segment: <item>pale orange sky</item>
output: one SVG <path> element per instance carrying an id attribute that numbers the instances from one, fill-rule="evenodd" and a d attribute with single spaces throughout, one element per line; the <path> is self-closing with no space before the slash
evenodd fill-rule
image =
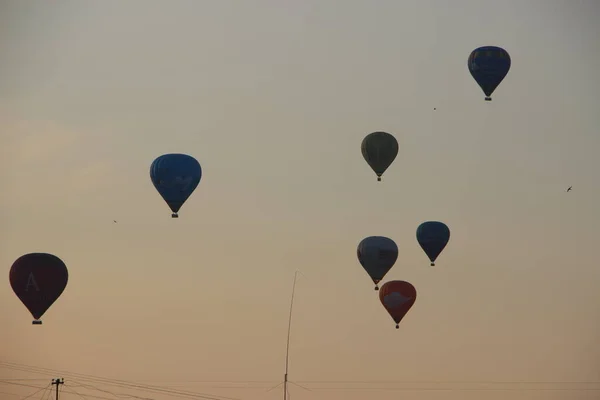
<path id="1" fill-rule="evenodd" d="M 600 7 L 596 1 L 254 0 L 2 1 L 0 5 L 0 127 L 4 185 L 0 229 L 0 260 L 6 275 L 15 259 L 28 252 L 51 252 L 66 262 L 70 275 L 68 286 L 37 327 L 6 281 L 0 293 L 0 399 L 13 400 L 36 389 L 7 384 L 3 379 L 42 379 L 28 383 L 42 387 L 57 375 L 82 394 L 114 399 L 111 395 L 76 385 L 85 379 L 66 374 L 38 375 L 8 367 L 8 362 L 251 400 L 281 398 L 281 388 L 265 392 L 283 379 L 288 305 L 294 270 L 300 270 L 292 331 L 290 379 L 310 389 L 290 386 L 292 400 L 412 399 L 417 400 L 594 400 L 600 395 L 600 272 L 595 257 L 600 235 L 599 133 Z M 397 242 L 401 256 L 386 278 L 407 280 L 417 288 L 419 298 L 397 331 L 356 258 L 356 245 L 368 235 L 387 235 Z M 149 165 L 156 156 L 171 152 L 189 153 L 200 161 L 205 175 L 175 221 L 149 180 Z M 503 46 L 512 56 L 512 69 L 488 102 L 466 68 L 468 53 L 482 44 Z M 375 130 L 389 131 L 399 140 L 400 154 L 379 184 L 360 154 L 361 138 Z M 453 232 L 450 242 L 433 269 L 415 240 L 415 228 L 425 220 L 444 220 Z M 174 397 L 91 383 L 106 390 L 160 400 Z M 478 383 L 420 384 L 421 388 L 454 390 L 391 391 L 382 388 L 410 388 L 413 381 Z M 356 389 L 355 381 L 394 381 Z M 489 385 L 492 381 L 551 383 Z M 252 389 L 244 381 L 267 381 Z M 64 400 L 82 398 L 65 392 Z"/>

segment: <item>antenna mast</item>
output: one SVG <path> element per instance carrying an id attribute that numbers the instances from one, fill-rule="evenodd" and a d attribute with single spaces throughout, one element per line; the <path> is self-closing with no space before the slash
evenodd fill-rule
<path id="1" fill-rule="evenodd" d="M 287 385 L 288 381 L 289 359 L 290 335 L 291 330 L 292 314 L 294 298 L 297 276 L 299 271 L 296 271 L 294 275 L 293 286 L 292 290 L 290 306 L 288 327 L 287 338 L 286 350 L 285 369 L 284 379 L 283 386 L 283 399 L 287 400 L 288 396 L 288 392 Z"/>

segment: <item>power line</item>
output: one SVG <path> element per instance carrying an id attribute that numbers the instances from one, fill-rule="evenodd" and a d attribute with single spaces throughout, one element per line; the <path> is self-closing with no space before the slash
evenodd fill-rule
<path id="1" fill-rule="evenodd" d="M 395 391 L 416 392 L 439 391 L 459 392 L 478 391 L 494 391 L 499 392 L 503 391 L 526 392 L 530 391 L 537 392 L 547 391 L 554 392 L 564 391 L 562 392 L 588 391 L 594 392 L 596 391 L 600 392 L 600 388 L 378 388 L 374 387 L 370 388 L 357 388 L 331 387 L 329 388 L 321 388 L 311 389 L 316 391 L 323 390 L 346 391 Z"/>
<path id="2" fill-rule="evenodd" d="M 45 368 L 21 364 L 4 362 L 0 362 L 0 365 L 10 369 L 19 370 L 25 372 L 36 373 L 44 375 L 55 375 L 59 373 L 67 377 L 74 378 L 85 381 L 89 381 L 124 388 L 168 395 L 175 397 L 179 397 L 192 399 L 211 400 L 240 400 L 231 397 L 221 396 L 174 389 L 151 385 L 144 385 L 133 382 L 115 379 L 106 378 L 67 371 L 58 371 Z"/>
<path id="3" fill-rule="evenodd" d="M 47 390 L 46 390 L 42 396 L 41 400 L 50 400 L 52 393 L 51 386 L 49 386 Z"/>
<path id="4" fill-rule="evenodd" d="M 0 382 L 0 386 L 1 384 L 8 385 L 12 385 L 26 387 L 39 389 L 43 389 L 47 387 L 43 387 L 32 385 L 20 383 L 12 382 Z"/>
<path id="5" fill-rule="evenodd" d="M 365 387 L 361 387 L 356 385 L 347 385 L 307 387 L 296 382 L 289 381 L 289 383 L 311 392 L 320 391 L 350 391 L 377 392 L 386 391 L 395 392 L 402 391 L 406 392 L 441 391 L 451 391 L 455 392 L 468 391 L 493 391 L 500 392 L 504 391 L 523 392 L 558 392 L 589 391 L 591 392 L 600 391 L 600 387 L 501 387 L 459 387 L 455 386 L 439 387 L 401 387 L 385 385 L 373 385 Z M 72 381 L 82 387 L 99 391 L 119 397 L 124 397 L 148 400 L 152 400 L 151 398 L 138 396 L 127 394 L 117 394 L 111 391 L 101 389 L 96 386 L 82 383 L 77 381 Z M 32 385 L 16 384 L 16 385 L 44 389 Z M 556 386 L 558 383 L 548 382 L 544 382 L 543 384 Z M 485 384 L 489 385 L 489 383 L 483 382 L 475 382 L 480 385 Z M 523 386 L 523 382 L 510 382 L 520 384 L 517 386 Z M 280 384 L 270 389 L 269 391 L 278 387 L 283 383 Z M 437 382 L 444 384 L 448 385 L 448 382 Z M 7 383 L 11 385 L 16 383 Z"/>
<path id="6" fill-rule="evenodd" d="M 80 384 L 76 386 L 87 387 L 91 387 L 95 390 L 106 393 L 110 394 L 115 397 L 111 398 L 93 395 L 87 394 L 83 394 L 74 389 L 74 385 L 65 384 L 68 390 L 63 391 L 67 393 L 74 394 L 83 399 L 94 398 L 98 399 L 111 400 L 115 398 L 123 397 L 150 400 L 155 400 L 150 398 L 144 398 L 128 394 L 119 394 L 97 388 L 91 385 L 84 385 Z"/>
<path id="7" fill-rule="evenodd" d="M 392 380 L 307 380 L 305 381 L 295 381 L 305 384 L 330 384 L 334 383 L 347 384 L 384 384 L 388 383 L 393 384 L 600 384 L 600 381 L 440 381 L 433 380 L 431 381 L 414 381 Z"/>
<path id="8" fill-rule="evenodd" d="M 137 383 L 151 382 L 158 383 L 176 383 L 180 384 L 187 383 L 233 383 L 240 384 L 242 383 L 247 384 L 272 384 L 281 381 L 271 380 L 170 380 L 166 381 L 150 380 L 136 380 Z M 36 380 L 41 380 L 40 378 Z"/>
<path id="9" fill-rule="evenodd" d="M 336 380 L 319 380 L 317 381 L 287 381 L 293 385 L 298 386 L 305 390 L 312 391 L 414 391 L 483 391 L 492 391 L 553 392 L 600 391 L 600 387 L 580 387 L 584 386 L 600 386 L 600 381 L 456 381 L 422 381 L 366 380 L 360 381 Z M 61 371 L 66 376 L 71 376 L 79 380 L 69 378 L 73 382 L 84 388 L 101 391 L 117 397 L 127 397 L 137 399 L 152 400 L 148 398 L 127 394 L 118 395 L 108 390 L 101 389 L 96 386 L 78 381 L 90 382 L 119 387 L 131 390 L 137 390 L 166 395 L 191 399 L 218 400 L 226 400 L 233 399 L 222 396 L 205 395 L 193 392 L 157 386 L 145 385 L 119 380 Z M 57 371 L 19 364 L 0 362 L 1 367 L 34 373 L 47 374 L 51 371 L 55 375 Z M 23 386 L 38 389 L 38 393 L 45 388 L 35 385 L 27 384 L 25 379 L 17 378 L 13 379 L 1 379 L 0 384 Z M 238 384 L 243 383 L 266 383 L 270 381 L 195 381 L 202 383 Z M 486 387 L 464 387 L 467 385 L 483 385 Z M 232 389 L 232 387 L 223 385 L 219 387 Z M 238 389 L 250 389 L 251 387 L 238 387 Z M 281 383 L 267 391 L 280 387 Z M 443 387 L 422 387 L 431 385 Z M 523 387 L 525 386 L 539 386 L 537 387 Z M 69 385 L 72 391 L 73 385 Z"/>
<path id="10" fill-rule="evenodd" d="M 304 387 L 312 391 L 325 391 L 329 390 L 338 391 L 600 391 L 600 382 L 522 382 L 517 381 L 507 382 L 450 382 L 446 381 L 420 382 L 404 382 L 398 381 L 376 382 L 378 381 L 361 382 L 337 381 L 337 385 L 333 382 L 319 381 L 319 384 L 304 383 Z"/>
<path id="11" fill-rule="evenodd" d="M 85 384 L 76 381 L 72 381 L 84 388 L 91 388 L 94 390 L 105 393 L 110 394 L 116 397 L 125 397 L 138 399 L 143 400 L 155 400 L 147 397 L 143 397 L 129 394 L 120 394 L 112 392 L 112 391 L 101 389 L 93 385 Z"/>
<path id="12" fill-rule="evenodd" d="M 8 392 L 0 391 L 0 394 L 8 395 L 16 397 L 21 397 L 21 395 L 19 394 Z"/>
<path id="13" fill-rule="evenodd" d="M 64 390 L 63 391 L 63 392 L 71 394 L 75 394 L 84 399 L 92 398 L 104 400 L 114 400 L 114 398 L 111 398 L 98 396 L 86 394 L 85 396 L 78 393 L 74 391 Z"/>
<path id="14" fill-rule="evenodd" d="M 600 381 L 545 381 L 541 380 L 535 381 L 511 380 L 493 380 L 489 381 L 483 380 L 478 381 L 462 380 L 296 380 L 289 383 L 317 385 L 318 384 L 560 384 L 564 385 L 571 384 L 596 384 L 600 385 Z M 170 380 L 166 381 L 148 380 L 141 380 L 133 382 L 137 384 L 143 384 L 144 382 L 188 384 L 259 384 L 268 386 L 275 383 L 282 384 L 281 381 L 271 380 Z M 36 381 L 46 381 L 42 378 L 0 378 L 0 383 L 5 382 Z M 40 373 L 40 372 L 28 370 L 24 372 Z M 112 379 L 110 378 L 98 378 L 101 379 Z"/>
<path id="15" fill-rule="evenodd" d="M 48 389 L 49 385 L 45 386 L 47 387 L 40 388 L 36 391 L 26 396 L 21 398 L 21 400 L 25 400 L 28 399 L 37 394 Z"/>
<path id="16" fill-rule="evenodd" d="M 596 384 L 600 385 L 600 381 L 548 381 L 540 380 L 534 381 L 512 380 L 492 380 L 488 381 L 464 380 L 458 380 L 454 381 L 448 380 L 295 380 L 295 384 L 308 385 L 337 384 L 350 384 L 354 385 L 363 384 L 507 384 L 511 385 L 536 384 L 569 385 L 587 385 Z M 122 383 L 124 385 L 138 385 L 150 388 L 162 388 L 171 390 L 174 388 L 163 387 L 156 385 L 144 385 L 143 382 L 171 383 L 197 383 L 201 384 L 208 383 L 231 384 L 260 384 L 269 385 L 278 381 L 260 380 L 180 380 L 166 381 L 144 380 L 134 382 L 65 371 L 61 371 L 21 364 L 4 362 L 0 362 L 0 367 L 4 366 L 5 368 L 44 375 L 56 375 L 56 373 L 67 375 L 79 376 L 81 380 L 96 380 Z M 44 379 L 34 378 L 1 378 L 0 382 L 40 381 Z M 193 394 L 203 394 L 193 392 L 181 391 Z"/>
<path id="17" fill-rule="evenodd" d="M 67 391 L 63 390 L 65 393 L 71 393 L 75 394 L 79 397 L 85 400 L 87 400 L 86 396 L 83 395 L 78 392 L 73 388 L 69 385 L 64 385 L 71 391 Z"/>

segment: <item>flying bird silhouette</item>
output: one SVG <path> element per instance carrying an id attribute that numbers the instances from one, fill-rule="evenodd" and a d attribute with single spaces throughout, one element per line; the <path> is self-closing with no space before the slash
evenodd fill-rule
<path id="1" fill-rule="evenodd" d="M 572 190 L 572 186 L 571 186 L 565 191 L 568 192 Z"/>

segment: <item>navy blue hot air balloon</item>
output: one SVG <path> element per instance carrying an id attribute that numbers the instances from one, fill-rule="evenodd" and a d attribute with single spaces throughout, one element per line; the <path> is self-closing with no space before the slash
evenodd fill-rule
<path id="1" fill-rule="evenodd" d="M 178 218 L 178 212 L 182 206 L 194 191 L 200 182 L 202 175 L 202 170 L 200 164 L 194 157 L 183 154 L 166 154 L 160 156 L 153 161 L 150 168 L 150 177 L 154 186 L 173 212 L 172 218 Z"/>
<path id="2" fill-rule="evenodd" d="M 446 246 L 450 238 L 450 230 L 444 223 L 436 221 L 428 221 L 423 223 L 417 228 L 416 235 L 418 242 L 431 261 L 431 266 L 435 266 L 435 261 Z"/>
<path id="3" fill-rule="evenodd" d="M 491 95 L 506 76 L 510 69 L 511 65 L 511 58 L 507 51 L 499 47 L 493 46 L 484 46 L 476 49 L 471 53 L 468 59 L 468 68 L 472 76 L 484 92 L 486 101 L 491 101 Z"/>

